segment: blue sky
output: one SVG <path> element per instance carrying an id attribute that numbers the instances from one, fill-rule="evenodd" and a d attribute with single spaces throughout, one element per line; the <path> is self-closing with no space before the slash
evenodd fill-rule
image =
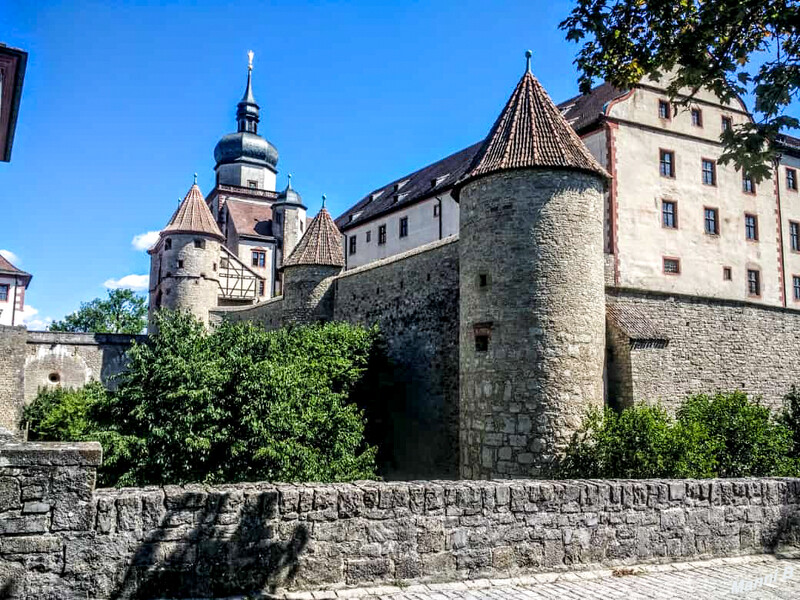
<path id="1" fill-rule="evenodd" d="M 206 195 L 213 186 L 213 147 L 223 134 L 235 130 L 234 113 L 245 84 L 248 49 L 255 52 L 254 93 L 262 109 L 260 131 L 279 149 L 279 187 L 283 187 L 288 173 L 314 215 L 324 192 L 335 216 L 372 189 L 484 138 L 524 69 L 524 50 L 534 50 L 533 70 L 556 102 L 576 94 L 575 45 L 567 43 L 557 25 L 571 9 L 572 1 L 443 2 L 165 2 L 107 3 L 0 0 L 0 41 L 27 50 L 30 54 L 11 164 L 0 163 L 0 200 L 4 209 L 0 249 L 15 254 L 18 266 L 34 275 L 28 295 L 30 327 L 37 328 L 76 309 L 80 303 L 102 295 L 116 282 L 135 282 L 148 272 L 148 255 L 133 244 L 135 236 L 162 228 L 198 172 L 198 182 Z"/>

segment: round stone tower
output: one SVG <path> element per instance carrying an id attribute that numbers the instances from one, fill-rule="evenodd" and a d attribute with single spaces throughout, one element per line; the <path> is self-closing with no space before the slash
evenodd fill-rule
<path id="1" fill-rule="evenodd" d="M 278 264 L 283 266 L 283 261 L 290 256 L 302 237 L 305 231 L 307 209 L 303 204 L 301 196 L 292 188 L 291 181 L 293 175 L 289 174 L 287 187 L 280 193 L 272 207 L 273 215 L 273 234 L 279 241 L 279 257 Z M 276 294 L 283 293 L 276 287 Z"/>
<path id="2" fill-rule="evenodd" d="M 607 175 L 562 116 L 530 71 L 530 52 L 527 69 L 468 170 L 455 187 L 460 206 L 460 473 L 467 479 L 541 476 L 577 428 L 588 407 L 603 405 L 603 368 L 605 337 L 605 304 L 603 258 L 603 192 Z"/>
<path id="3" fill-rule="evenodd" d="M 155 246 L 149 250 L 151 257 L 150 288 L 150 323 L 149 330 L 153 333 L 153 317 L 156 311 L 162 309 L 189 311 L 204 323 L 208 324 L 209 311 L 217 306 L 219 293 L 218 265 L 221 253 L 220 245 L 224 238 L 212 216 L 196 183 L 191 188 L 166 227 L 160 233 L 159 239 Z"/>
<path id="4" fill-rule="evenodd" d="M 345 264 L 342 243 L 342 236 L 325 206 L 324 196 L 321 210 L 309 225 L 305 233 L 292 252 L 284 261 L 282 269 L 284 276 L 283 305 L 284 317 L 287 322 L 308 322 L 327 321 L 333 319 L 333 291 L 332 284 L 335 276 L 340 274 Z"/>

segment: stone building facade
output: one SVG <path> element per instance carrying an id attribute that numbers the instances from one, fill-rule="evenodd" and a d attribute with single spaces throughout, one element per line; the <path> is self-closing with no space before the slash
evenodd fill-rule
<path id="1" fill-rule="evenodd" d="M 19 269 L 4 257 L 0 255 L 0 325 L 14 326 L 22 324 L 25 302 L 25 294 L 32 278 L 31 275 Z"/>

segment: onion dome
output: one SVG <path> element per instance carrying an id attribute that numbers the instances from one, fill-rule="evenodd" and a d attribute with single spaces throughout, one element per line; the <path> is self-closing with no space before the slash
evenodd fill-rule
<path id="1" fill-rule="evenodd" d="M 345 267 L 345 262 L 342 244 L 342 235 L 325 207 L 323 195 L 323 207 L 309 225 L 305 233 L 296 246 L 289 257 L 283 262 L 283 268 L 301 265 L 313 265 L 339 267 Z"/>
<path id="2" fill-rule="evenodd" d="M 567 122 L 540 83 L 530 72 L 530 58 L 532 53 L 527 51 L 527 69 L 464 176 L 457 184 L 456 192 L 469 181 L 496 172 L 524 168 L 561 169 L 591 172 L 605 178 L 610 177 L 605 169 L 597 162 L 583 142 Z"/>
<path id="3" fill-rule="evenodd" d="M 181 233 L 198 234 L 214 237 L 222 241 L 224 238 L 207 205 L 199 188 L 196 183 L 196 174 L 195 182 L 192 186 L 165 228 L 161 232 L 161 237 L 171 234 Z"/>
<path id="4" fill-rule="evenodd" d="M 292 174 L 288 174 L 288 182 L 286 188 L 278 194 L 276 204 L 289 204 L 303 206 L 303 202 L 300 194 L 293 189 L 291 183 Z"/>
<path id="5" fill-rule="evenodd" d="M 249 59 L 247 82 L 244 94 L 237 106 L 237 132 L 223 136 L 216 146 L 214 152 L 214 156 L 217 166 L 237 162 L 248 162 L 270 167 L 274 171 L 278 161 L 278 153 L 275 147 L 264 138 L 258 135 L 258 125 L 260 118 L 260 108 L 255 100 L 252 89 L 252 61 L 253 55 L 252 51 L 248 53 Z"/>

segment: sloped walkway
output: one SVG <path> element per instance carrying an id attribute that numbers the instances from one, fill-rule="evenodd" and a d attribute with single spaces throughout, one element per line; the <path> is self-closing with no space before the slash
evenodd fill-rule
<path id="1" fill-rule="evenodd" d="M 341 598 L 364 600 L 380 599 L 401 600 L 604 600 L 620 599 L 629 600 L 657 600 L 776 599 L 787 600 L 800 598 L 800 559 L 763 556 L 741 557 L 696 562 L 659 565 L 644 565 L 616 571 L 609 570 L 536 575 L 520 578 L 409 586 L 405 587 L 383 587 L 329 591 L 289 593 L 282 596 L 288 600 L 323 600 Z"/>

